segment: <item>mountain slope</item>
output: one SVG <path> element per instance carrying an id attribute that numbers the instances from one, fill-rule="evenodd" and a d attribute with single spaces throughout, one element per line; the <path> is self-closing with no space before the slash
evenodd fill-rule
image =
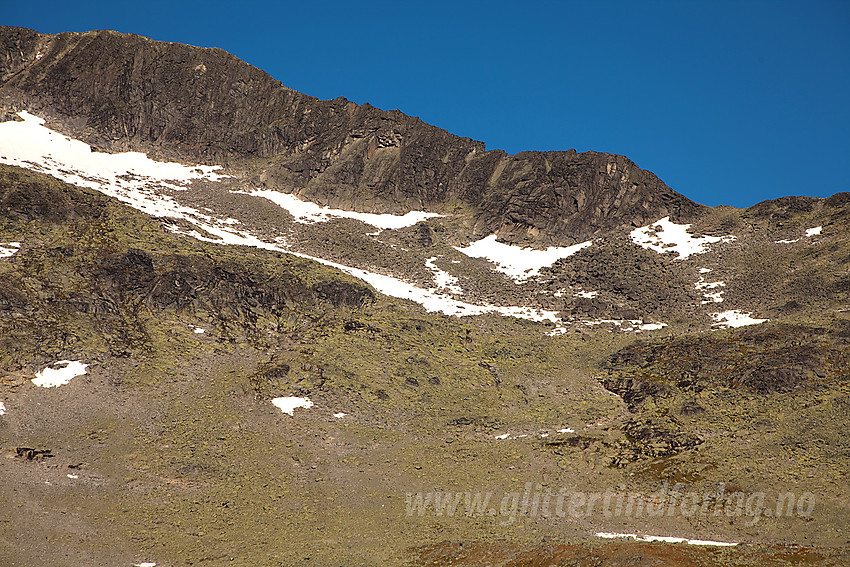
<path id="1" fill-rule="evenodd" d="M 0 395 L 4 412 L 0 419 L 3 528 L 0 553 L 7 565 L 125 564 L 153 560 L 162 565 L 239 562 L 244 565 L 351 564 L 487 565 L 487 557 L 578 558 L 632 556 L 635 565 L 650 565 L 660 557 L 692 566 L 731 562 L 784 566 L 785 547 L 758 547 L 801 542 L 830 547 L 843 543 L 847 464 L 848 341 L 846 312 L 807 321 L 640 340 L 604 331 L 556 337 L 542 336 L 534 323 L 489 316 L 461 320 L 429 314 L 416 304 L 383 297 L 338 271 L 278 252 L 206 243 L 169 233 L 160 223 L 109 198 L 19 169 L 0 165 L 0 241 L 15 251 L 0 262 Z M 715 505 L 717 486 L 728 486 L 724 507 L 738 494 L 816 493 L 814 513 L 782 516 L 612 516 L 600 510 L 577 519 L 550 511 L 547 517 L 493 506 L 495 515 L 407 513 L 406 494 L 433 491 L 494 491 L 496 499 L 537 484 L 596 494 L 610 488 L 651 498 L 661 486 L 684 486 L 688 496 Z M 595 532 L 635 531 L 749 543 L 741 551 L 667 550 L 657 543 L 636 547 L 588 542 Z M 89 363 L 89 372 L 58 388 L 37 388 L 30 378 L 60 359 Z M 279 396 L 307 396 L 315 405 L 285 416 L 269 402 Z M 823 564 L 841 564 L 841 548 L 816 548 L 806 552 Z M 13 536 L 25 532 L 61 542 L 62 554 L 34 539 Z M 478 542 L 465 551 L 447 542 Z"/>
<path id="2" fill-rule="evenodd" d="M 291 90 L 226 53 L 109 32 L 49 35 L 0 27 L 0 485 L 0 563 L 11 565 L 357 565 L 744 564 L 749 565 L 846 564 L 849 457 L 846 435 L 850 394 L 850 194 L 825 198 L 788 197 L 742 209 L 695 205 L 619 155 L 534 151 L 511 157 L 402 115 L 344 101 L 319 101 Z M 47 383 L 82 367 L 88 370 L 48 389 Z"/>
<path id="3" fill-rule="evenodd" d="M 509 240 L 555 242 L 585 239 L 599 231 L 622 225 L 640 226 L 661 217 L 690 218 L 702 209 L 624 157 L 592 152 L 527 152 L 512 156 L 500 151 L 486 151 L 482 143 L 453 135 L 396 111 L 387 112 L 341 99 L 321 101 L 287 88 L 261 71 L 220 50 L 197 48 L 108 31 L 50 36 L 16 28 L 1 27 L 0 42 L 4 47 L 0 100 L 6 107 L 44 113 L 60 129 L 110 151 L 140 149 L 156 156 L 211 163 L 238 164 L 261 183 L 281 187 L 318 202 L 365 211 L 396 212 L 422 208 L 439 209 L 458 201 L 472 207 L 478 234 L 497 232 Z"/>

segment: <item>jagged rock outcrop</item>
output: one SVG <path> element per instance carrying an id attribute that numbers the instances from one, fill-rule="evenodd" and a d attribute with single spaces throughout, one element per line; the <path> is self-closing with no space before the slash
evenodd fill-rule
<path id="1" fill-rule="evenodd" d="M 324 101 L 291 90 L 260 70 L 219 49 L 199 48 L 108 31 L 46 35 L 19 28 L 0 27 L 0 106 L 7 112 L 24 108 L 49 118 L 55 126 L 108 151 L 143 150 L 156 156 L 225 164 L 248 175 L 252 182 L 301 195 L 331 205 L 376 212 L 401 212 L 414 208 L 440 209 L 445 203 L 465 203 L 474 212 L 476 234 L 496 232 L 507 241 L 570 242 L 616 226 L 645 224 L 668 214 L 676 218 L 693 217 L 701 208 L 622 156 L 592 152 L 524 152 L 513 156 L 499 150 L 486 151 L 483 143 L 459 137 L 395 110 L 387 112 L 341 98 Z"/>
<path id="2" fill-rule="evenodd" d="M 847 370 L 850 353 L 850 324 L 839 319 L 835 328 L 824 328 L 787 325 L 770 328 L 755 327 L 743 330 L 720 342 L 711 335 L 692 335 L 662 343 L 636 342 L 612 355 L 607 364 L 608 375 L 600 379 L 604 387 L 623 398 L 632 411 L 637 411 L 644 401 L 681 393 L 698 393 L 706 389 L 719 387 L 763 396 L 800 390 L 820 389 L 833 384 L 845 382 L 850 376 Z"/>

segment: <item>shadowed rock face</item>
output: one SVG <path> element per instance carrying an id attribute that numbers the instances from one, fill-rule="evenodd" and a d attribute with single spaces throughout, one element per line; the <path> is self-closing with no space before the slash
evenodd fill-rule
<path id="1" fill-rule="evenodd" d="M 571 242 L 620 225 L 641 226 L 668 214 L 678 219 L 694 216 L 703 209 L 622 156 L 592 152 L 525 152 L 511 156 L 500 150 L 486 151 L 483 143 L 454 135 L 397 111 L 387 112 L 341 98 L 323 101 L 293 91 L 260 70 L 219 49 L 199 48 L 108 31 L 46 35 L 18 28 L 0 26 L 0 105 L 7 111 L 24 108 L 50 118 L 56 126 L 108 151 L 142 150 L 161 157 L 225 164 L 248 175 L 252 183 L 297 193 L 309 199 L 335 206 L 373 212 L 402 212 L 414 208 L 440 209 L 448 203 L 467 205 L 473 213 L 477 235 L 498 232 L 503 240 L 515 242 Z"/>
<path id="2" fill-rule="evenodd" d="M 766 329 L 757 327 L 742 330 L 724 341 L 717 341 L 714 336 L 704 334 L 687 336 L 668 343 L 646 344 L 638 341 L 612 355 L 607 363 L 608 376 L 602 379 L 603 386 L 621 397 L 633 412 L 640 412 L 645 401 L 678 395 L 697 394 L 709 388 L 721 388 L 764 396 L 807 390 L 821 390 L 850 379 L 847 369 L 850 352 L 850 324 L 838 320 L 835 329 L 786 325 Z M 693 414 L 705 410 L 692 400 L 682 405 L 681 414 Z"/>
<path id="3" fill-rule="evenodd" d="M 37 55 L 39 42 L 42 36 L 33 30 L 3 26 L 0 30 L 0 68 L 0 81 L 4 81 L 34 61 Z"/>

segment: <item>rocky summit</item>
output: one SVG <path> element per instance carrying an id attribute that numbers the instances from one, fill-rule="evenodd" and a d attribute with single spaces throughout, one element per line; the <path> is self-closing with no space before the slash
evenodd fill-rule
<path id="1" fill-rule="evenodd" d="M 51 34 L 0 26 L 0 479 L 0 565 L 638 565 L 838 565 L 850 562 L 850 440 L 850 193 L 824 199 L 791 196 L 742 209 L 698 205 L 623 156 L 575 150 L 508 154 L 394 111 L 300 94 L 223 50 L 192 47 L 108 31 Z"/>

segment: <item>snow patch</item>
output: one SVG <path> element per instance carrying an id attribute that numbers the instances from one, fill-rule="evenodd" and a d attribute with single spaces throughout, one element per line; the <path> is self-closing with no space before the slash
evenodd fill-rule
<path id="1" fill-rule="evenodd" d="M 678 537 L 643 535 L 622 533 L 596 532 L 596 536 L 604 539 L 629 538 L 639 541 L 648 542 L 685 543 L 690 545 L 717 546 L 725 547 L 738 545 L 738 543 L 691 539 Z"/>
<path id="2" fill-rule="evenodd" d="M 438 256 L 433 256 L 435 257 L 428 258 L 425 263 L 426 267 L 433 272 L 433 277 L 436 288 L 432 288 L 435 290 L 444 289 L 450 293 L 457 295 L 463 295 L 463 290 L 458 284 L 458 278 L 443 270 L 437 267 L 434 262 L 437 260 Z"/>
<path id="3" fill-rule="evenodd" d="M 565 428 L 557 430 L 558 433 L 573 433 L 575 432 L 574 429 L 570 428 Z"/>
<path id="4" fill-rule="evenodd" d="M 333 417 L 339 419 L 346 417 L 349 414 L 347 414 L 343 412 L 338 412 L 333 414 Z"/>
<path id="5" fill-rule="evenodd" d="M 823 226 L 819 226 L 811 228 L 805 230 L 805 237 L 810 237 L 823 234 L 822 233 Z M 774 243 L 781 244 L 790 244 L 795 243 L 800 241 L 802 237 L 797 238 L 792 240 L 785 239 L 779 240 L 774 241 Z"/>
<path id="6" fill-rule="evenodd" d="M 195 327 L 193 331 L 193 333 L 198 334 L 203 334 L 205 333 L 205 329 L 199 327 Z"/>
<path id="7" fill-rule="evenodd" d="M 403 215 L 364 213 L 326 207 L 312 202 L 302 200 L 293 194 L 269 190 L 257 189 L 249 192 L 235 191 L 233 193 L 241 193 L 264 198 L 287 210 L 299 223 L 309 224 L 317 222 L 326 222 L 336 218 L 344 218 L 355 219 L 380 229 L 397 229 L 412 226 L 429 218 L 443 216 L 437 213 L 418 211 L 411 211 Z"/>
<path id="8" fill-rule="evenodd" d="M 706 298 L 701 301 L 701 305 L 702 304 L 720 303 L 724 301 L 722 295 L 723 295 L 724 291 L 721 291 L 714 292 L 707 292 L 702 295 Z"/>
<path id="9" fill-rule="evenodd" d="M 180 231 L 180 233 L 203 241 L 220 244 L 241 245 L 282 252 L 318 262 L 324 265 L 338 269 L 369 284 L 378 292 L 388 296 L 413 301 L 421 305 L 429 312 L 441 312 L 447 315 L 462 317 L 487 313 L 494 313 L 541 322 L 546 320 L 558 324 L 557 312 L 525 307 L 485 305 L 478 305 L 459 301 L 433 290 L 427 290 L 391 276 L 380 274 L 341 264 L 317 257 L 290 250 L 283 246 L 262 241 L 248 232 L 207 224 L 195 217 L 187 216 L 185 218 L 220 239 L 207 238 L 195 231 L 190 232 Z"/>
<path id="10" fill-rule="evenodd" d="M 559 312 L 542 309 L 537 309 L 529 307 L 513 306 L 489 306 L 490 310 L 501 315 L 541 322 L 547 321 L 558 324 L 560 320 L 557 316 Z"/>
<path id="11" fill-rule="evenodd" d="M 521 434 L 515 435 L 508 433 L 493 436 L 493 439 L 501 440 L 512 439 L 521 439 L 530 437 L 530 434 Z M 545 432 L 539 432 L 537 435 L 542 438 L 546 438 L 550 435 L 549 433 L 544 431 Z"/>
<path id="12" fill-rule="evenodd" d="M 733 242 L 737 237 L 730 235 L 721 237 L 705 236 L 696 237 L 689 233 L 690 224 L 675 224 L 667 216 L 656 222 L 646 226 L 635 229 L 630 233 L 631 240 L 636 244 L 646 249 L 661 253 L 676 252 L 678 256 L 677 260 L 683 260 L 694 254 L 701 254 L 709 251 L 709 245 L 720 242 Z"/>
<path id="13" fill-rule="evenodd" d="M 6 413 L 6 407 L 4 402 L 2 401 L 0 401 L 0 416 L 5 415 Z"/>
<path id="14" fill-rule="evenodd" d="M 593 241 L 588 241 L 566 247 L 549 247 L 544 250 L 538 250 L 526 247 L 515 246 L 497 242 L 497 235 L 493 234 L 464 247 L 453 247 L 469 257 L 486 259 L 495 264 L 495 269 L 509 276 L 517 282 L 523 282 L 533 276 L 537 276 L 542 268 L 550 266 L 559 260 L 570 256 L 591 245 Z"/>
<path id="15" fill-rule="evenodd" d="M 280 409 L 284 413 L 291 415 L 294 415 L 294 410 L 297 408 L 311 408 L 314 404 L 309 398 L 301 397 L 279 397 L 271 400 L 272 404 Z"/>
<path id="16" fill-rule="evenodd" d="M 105 183 L 128 189 L 139 189 L 153 181 L 171 189 L 184 189 L 186 183 L 194 179 L 217 181 L 227 176 L 215 173 L 221 166 L 186 165 L 174 162 L 161 162 L 152 160 L 142 153 L 128 152 L 113 154 L 94 152 L 88 144 L 67 137 L 44 126 L 44 120 L 24 111 L 18 113 L 24 122 L 8 121 L 0 124 L 0 162 L 37 170 L 76 184 L 88 187 Z"/>
<path id="17" fill-rule="evenodd" d="M 657 322 L 655 323 L 642 323 L 638 325 L 637 331 L 648 331 L 659 330 L 667 326 L 667 324 L 663 322 Z"/>
<path id="18" fill-rule="evenodd" d="M 701 304 L 719 303 L 723 302 L 723 296 L 724 290 L 717 289 L 726 285 L 724 281 L 706 282 L 702 276 L 700 280 L 694 284 L 696 289 L 702 291 L 704 298 L 701 302 Z M 706 290 L 717 290 L 715 291 L 704 291 Z"/>
<path id="19" fill-rule="evenodd" d="M 84 364 L 80 361 L 62 360 L 52 364 L 36 374 L 34 378 L 31 380 L 34 385 L 45 388 L 57 387 L 68 383 L 75 377 L 87 374 L 87 370 L 88 364 Z"/>
<path id="20" fill-rule="evenodd" d="M 713 325 L 722 328 L 735 328 L 750 325 L 760 324 L 769 321 L 769 319 L 763 319 L 753 318 L 750 313 L 742 312 L 738 310 L 730 310 L 722 312 L 708 314 L 716 321 Z"/>
<path id="21" fill-rule="evenodd" d="M 591 298 L 595 298 L 599 293 L 599 291 L 581 291 L 573 295 L 575 296 L 573 297 Z"/>
<path id="22" fill-rule="evenodd" d="M 197 179 L 217 181 L 228 176 L 216 173 L 220 166 L 185 165 L 173 162 L 159 162 L 149 159 L 144 153 L 132 152 L 113 154 L 93 152 L 89 145 L 66 137 L 43 126 L 44 120 L 23 111 L 18 114 L 25 122 L 7 121 L 0 124 L 0 163 L 18 166 L 49 175 L 66 182 L 100 191 L 152 216 L 182 218 L 193 215 L 209 223 L 221 222 L 190 208 L 179 206 L 170 196 L 157 194 L 156 189 L 186 189 L 181 185 Z"/>
<path id="23" fill-rule="evenodd" d="M 636 332 L 643 331 L 659 330 L 667 326 L 667 324 L 662 322 L 649 323 L 645 323 L 641 320 L 625 320 L 603 319 L 598 319 L 596 320 L 591 320 L 581 321 L 581 323 L 587 326 L 612 325 L 619 327 L 623 330 Z"/>
<path id="24" fill-rule="evenodd" d="M 632 331 L 636 333 L 644 331 L 650 331 L 659 330 L 667 326 L 667 323 L 661 322 L 645 323 L 641 320 L 625 320 L 603 319 L 591 320 L 578 321 L 578 323 L 591 327 L 606 325 L 611 325 L 615 326 L 620 330 L 626 332 Z M 557 326 L 547 333 L 548 336 L 557 336 L 566 334 L 570 328 L 562 324 Z"/>
<path id="25" fill-rule="evenodd" d="M 0 258 L 7 258 L 12 256 L 20 250 L 21 244 L 20 242 L 9 242 L 5 243 L 0 243 Z"/>
<path id="26" fill-rule="evenodd" d="M 300 257 L 307 258 L 338 269 L 369 284 L 380 293 L 393 297 L 410 300 L 420 304 L 429 312 L 441 312 L 445 314 L 459 317 L 492 313 L 526 319 L 539 322 L 548 321 L 555 323 L 559 322 L 556 311 L 515 306 L 478 305 L 456 300 L 448 296 L 432 290 L 426 290 L 397 278 L 335 263 L 324 259 L 286 250 L 281 250 Z"/>
<path id="27" fill-rule="evenodd" d="M 134 564 L 134 567 L 156 567 L 157 564 L 152 562 L 141 562 L 143 563 L 138 563 Z"/>

